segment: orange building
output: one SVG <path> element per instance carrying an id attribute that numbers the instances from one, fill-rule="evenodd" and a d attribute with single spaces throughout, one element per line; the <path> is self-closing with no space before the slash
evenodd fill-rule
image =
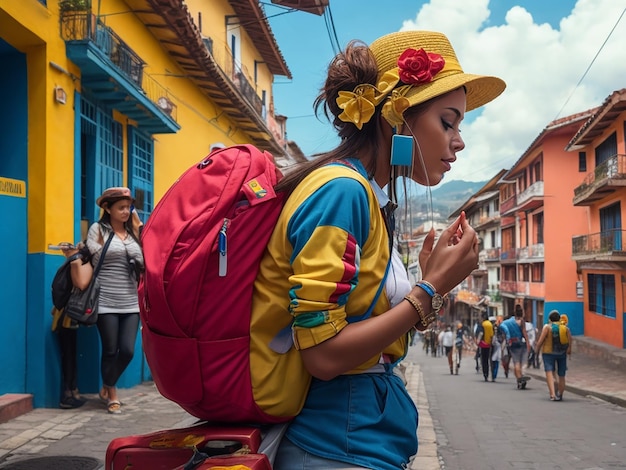
<path id="1" fill-rule="evenodd" d="M 626 347 L 626 308 L 624 304 L 626 279 L 626 251 L 622 226 L 626 204 L 626 88 L 611 94 L 570 140 L 566 149 L 574 153 L 572 163 L 577 161 L 580 175 L 573 194 L 573 206 L 584 211 L 585 217 L 584 224 L 572 233 L 571 255 L 580 274 L 581 284 L 579 288 L 582 298 L 584 318 L 584 335 L 620 348 Z"/>
<path id="2" fill-rule="evenodd" d="M 573 334 L 583 334 L 583 300 L 576 288 L 581 279 L 571 255 L 570 238 L 575 234 L 584 233 L 588 226 L 586 209 L 572 205 L 571 196 L 574 188 L 583 176 L 579 163 L 565 147 L 582 125 L 592 115 L 590 111 L 552 121 L 540 134 L 500 181 L 501 246 L 501 279 L 500 288 L 505 314 L 512 314 L 515 304 L 522 304 L 527 319 L 538 325 L 543 324 L 549 310 L 556 309 L 568 315 Z"/>

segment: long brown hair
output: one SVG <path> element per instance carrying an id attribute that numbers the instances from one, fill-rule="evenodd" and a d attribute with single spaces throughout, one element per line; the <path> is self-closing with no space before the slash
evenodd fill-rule
<path id="1" fill-rule="evenodd" d="M 140 236 L 140 232 L 139 227 L 136 227 L 134 221 L 135 220 L 133 214 L 134 211 L 131 207 L 131 214 L 129 218 L 123 225 L 126 232 L 137 242 L 139 246 L 142 246 Z M 111 218 L 109 213 L 105 210 L 105 207 L 103 207 L 102 215 L 98 221 L 101 227 L 105 228 L 107 233 L 113 230 L 111 222 Z M 104 203 L 108 208 L 112 207 L 115 203 L 119 201 L 124 199 L 128 200 L 130 199 L 121 197 L 115 199 L 109 200 Z"/>
<path id="2" fill-rule="evenodd" d="M 337 131 L 341 141 L 336 148 L 326 153 L 313 155 L 312 160 L 300 165 L 285 176 L 277 185 L 276 190 L 289 193 L 309 174 L 314 170 L 332 161 L 345 158 L 358 158 L 358 151 L 369 146 L 376 154 L 378 131 L 378 117 L 382 103 L 377 109 L 374 117 L 359 130 L 354 124 L 341 121 L 338 117 L 342 111 L 336 103 L 336 99 L 339 95 L 339 91 L 353 91 L 357 85 L 369 83 L 376 86 L 378 68 L 374 57 L 366 44 L 361 41 L 355 40 L 350 42 L 344 51 L 339 53 L 330 63 L 325 84 L 314 102 L 315 113 L 318 118 L 321 110 Z M 373 175 L 376 170 L 376 160 L 362 161 L 369 175 Z"/>

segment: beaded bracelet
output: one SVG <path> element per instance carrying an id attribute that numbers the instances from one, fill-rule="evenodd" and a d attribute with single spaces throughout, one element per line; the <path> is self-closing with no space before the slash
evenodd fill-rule
<path id="1" fill-rule="evenodd" d="M 433 285 L 429 282 L 425 280 L 422 280 L 418 282 L 417 281 L 416 285 L 426 291 L 430 297 L 432 297 L 436 294 L 436 290 Z"/>
<path id="2" fill-rule="evenodd" d="M 408 293 L 404 298 L 404 300 L 408 301 L 413 307 L 417 312 L 420 319 L 421 324 L 425 329 L 432 323 L 436 320 L 436 316 L 434 312 L 432 312 L 425 314 L 424 310 L 419 300 Z"/>

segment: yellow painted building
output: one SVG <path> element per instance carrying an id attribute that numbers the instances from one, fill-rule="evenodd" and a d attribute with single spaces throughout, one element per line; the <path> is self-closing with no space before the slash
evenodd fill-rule
<path id="1" fill-rule="evenodd" d="M 258 1 L 241 0 L 0 0 L 0 89 L 2 93 L 0 121 L 0 212 L 3 216 L 0 232 L 0 259 L 4 260 L 0 276 L 0 295 L 6 320 L 0 332 L 0 354 L 9 360 L 0 377 L 0 393 L 33 393 L 35 406 L 57 406 L 60 388 L 60 367 L 55 339 L 50 330 L 50 282 L 63 257 L 47 248 L 48 244 L 84 239 L 87 227 L 101 216 L 94 201 L 106 187 L 123 185 L 131 188 L 139 214 L 145 221 L 161 196 L 184 170 L 205 156 L 213 144 L 251 143 L 272 153 L 281 167 L 302 158 L 292 143 L 285 142 L 285 118 L 273 114 L 272 84 L 275 76 L 291 76 Z M 100 345 L 95 328 L 82 328 L 79 333 L 79 389 L 93 393 L 100 387 L 99 368 Z M 150 375 L 142 356 L 138 353 L 118 385 L 132 386 Z"/>

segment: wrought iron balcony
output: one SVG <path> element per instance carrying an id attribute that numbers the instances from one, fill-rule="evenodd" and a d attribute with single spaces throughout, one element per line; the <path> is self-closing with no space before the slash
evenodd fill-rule
<path id="1" fill-rule="evenodd" d="M 154 79 L 143 71 L 145 63 L 138 54 L 109 27 L 96 18 L 89 10 L 83 11 L 62 11 L 61 16 L 61 36 L 66 42 L 67 55 L 81 70 L 81 86 L 101 102 L 123 113 L 136 122 L 139 128 L 150 133 L 175 133 L 181 128 L 176 121 L 177 108 L 169 92 Z"/>
<path id="2" fill-rule="evenodd" d="M 204 37 L 203 41 L 209 53 L 215 62 L 234 86 L 240 94 L 257 114 L 261 118 L 265 120 L 264 106 L 263 102 L 256 92 L 246 68 L 234 61 L 231 48 L 224 44 L 220 44 L 209 37 Z"/>
<path id="3" fill-rule="evenodd" d="M 573 205 L 577 206 L 588 206 L 614 192 L 626 187 L 626 155 L 615 155 L 596 167 L 593 172 L 590 172 L 579 186 L 574 189 Z"/>
<path id="4" fill-rule="evenodd" d="M 587 260 L 618 261 L 626 261 L 626 252 L 624 244 L 625 235 L 625 231 L 621 229 L 613 229 L 597 233 L 573 237 L 572 240 L 572 258 L 577 261 Z"/>

